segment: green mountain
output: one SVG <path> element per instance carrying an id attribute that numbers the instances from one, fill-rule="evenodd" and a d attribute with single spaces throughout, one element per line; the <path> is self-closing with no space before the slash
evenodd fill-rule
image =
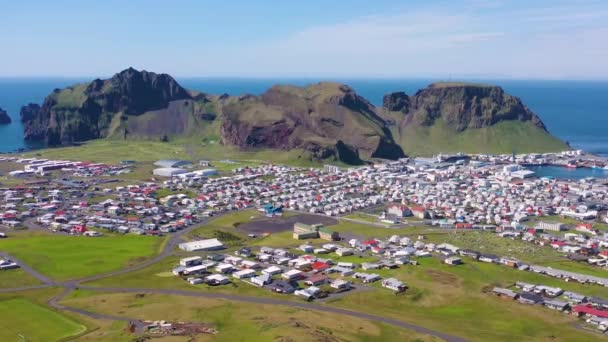
<path id="1" fill-rule="evenodd" d="M 490 153 L 510 153 L 514 151 L 519 153 L 559 151 L 568 149 L 567 145 L 549 133 L 541 119 L 522 103 L 520 99 L 505 93 L 502 88 L 490 85 L 463 83 L 444 82 L 433 84 L 417 92 L 411 97 L 402 92 L 385 95 L 381 114 L 389 124 L 395 138 L 408 154 L 431 154 L 451 152 Z"/>
<path id="2" fill-rule="evenodd" d="M 477 85 L 436 83 L 410 97 L 402 92 L 385 95 L 383 107 L 377 108 L 346 85 L 324 82 L 303 87 L 277 85 L 258 96 L 211 95 L 184 89 L 169 75 L 136 70 L 129 68 L 105 80 L 98 79 L 91 82 L 54 90 L 41 105 L 31 104 L 23 107 L 20 114 L 25 128 L 25 139 L 42 140 L 50 146 L 64 145 L 95 139 L 162 139 L 187 138 L 191 141 L 214 141 L 244 150 L 272 149 L 277 150 L 302 150 L 315 159 L 340 161 L 350 164 L 358 164 L 373 158 L 398 159 L 407 153 L 428 153 L 457 151 L 494 152 L 563 150 L 568 147 L 548 133 L 539 118 L 528 110 L 518 99 L 506 94 L 498 87 Z"/>

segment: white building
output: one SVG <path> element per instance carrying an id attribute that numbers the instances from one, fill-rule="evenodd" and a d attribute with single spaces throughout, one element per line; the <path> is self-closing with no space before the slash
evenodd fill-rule
<path id="1" fill-rule="evenodd" d="M 201 240 L 189 242 L 179 244 L 179 248 L 186 251 L 206 251 L 219 250 L 224 248 L 224 246 L 218 239 L 215 238 L 211 239 Z"/>

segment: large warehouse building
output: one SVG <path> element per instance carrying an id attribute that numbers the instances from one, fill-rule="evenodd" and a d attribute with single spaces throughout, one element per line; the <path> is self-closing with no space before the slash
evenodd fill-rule
<path id="1" fill-rule="evenodd" d="M 166 177 L 171 177 L 188 172 L 185 169 L 169 167 L 165 167 L 163 168 L 158 168 L 153 170 L 153 174 L 157 176 Z"/>
<path id="2" fill-rule="evenodd" d="M 218 239 L 215 238 L 211 239 L 201 240 L 189 242 L 179 244 L 179 248 L 185 251 L 210 251 L 223 249 L 224 246 Z"/>

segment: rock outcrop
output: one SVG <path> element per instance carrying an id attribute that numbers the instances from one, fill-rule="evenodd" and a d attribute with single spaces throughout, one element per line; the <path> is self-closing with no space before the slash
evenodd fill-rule
<path id="1" fill-rule="evenodd" d="M 347 86 L 335 83 L 324 82 L 306 87 L 275 86 L 260 96 L 247 95 L 231 101 L 223 107 L 224 120 L 220 130 L 223 143 L 245 148 L 252 147 L 265 147 L 288 150 L 296 148 L 309 151 L 317 158 L 324 159 L 332 157 L 350 163 L 361 163 L 360 157 L 367 158 L 376 157 L 392 159 L 403 157 L 404 153 L 394 140 L 383 119 L 376 114 L 374 106 Z"/>
<path id="2" fill-rule="evenodd" d="M 77 85 L 63 89 L 56 89 L 46 98 L 41 106 L 30 104 L 21 108 L 21 118 L 25 128 L 25 139 L 34 140 L 42 140 L 47 144 L 51 146 L 106 137 L 113 134 L 116 129 L 127 131 L 125 124 L 129 116 L 137 116 L 148 112 L 167 108 L 172 101 L 190 99 L 191 95 L 184 89 L 169 75 L 136 70 L 131 67 L 106 80 L 97 79 L 89 83 Z"/>
<path id="3" fill-rule="evenodd" d="M 7 112 L 0 108 L 0 125 L 3 125 L 10 124 L 12 121 L 10 117 Z"/>
<path id="4" fill-rule="evenodd" d="M 460 132 L 469 129 L 488 127 L 503 121 L 529 121 L 541 129 L 546 130 L 545 126 L 539 117 L 528 109 L 518 98 L 505 93 L 502 87 L 486 85 L 459 83 L 435 83 L 419 91 L 410 98 L 409 108 L 404 112 L 406 116 L 403 121 L 408 124 L 416 124 L 424 126 L 433 125 L 436 120 L 440 118 L 449 126 Z"/>

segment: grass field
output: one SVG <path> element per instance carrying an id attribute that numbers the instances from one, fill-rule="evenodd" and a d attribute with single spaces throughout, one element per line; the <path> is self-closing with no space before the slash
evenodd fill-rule
<path id="1" fill-rule="evenodd" d="M 15 269 L 13 270 L 9 270 L 1 271 L 0 276 L 0 288 L 12 288 L 24 286 L 37 285 L 42 284 L 39 280 L 32 276 L 28 273 L 21 269 Z"/>
<path id="2" fill-rule="evenodd" d="M 566 144 L 554 137 L 529 123 L 510 121 L 505 121 L 489 127 L 474 129 L 469 129 L 461 133 L 455 132 L 441 120 L 437 120 L 431 127 L 406 126 L 401 133 L 393 129 L 394 134 L 407 155 L 434 155 L 438 153 L 458 152 L 479 153 L 510 153 L 514 151 L 518 153 L 537 152 L 555 152 L 569 149 Z"/>
<path id="3" fill-rule="evenodd" d="M 15 236 L 2 242 L 0 246 L 1 250 L 14 256 L 43 274 L 57 280 L 64 280 L 97 274 L 119 269 L 131 264 L 138 263 L 158 253 L 161 244 L 163 239 L 158 237 L 129 235 L 121 236 L 105 236 L 97 238 L 78 236 L 61 236 L 46 234 L 24 234 L 19 236 Z"/>
<path id="4" fill-rule="evenodd" d="M 516 302 L 503 300 L 482 291 L 486 288 L 495 285 L 508 286 L 518 280 L 533 283 L 549 285 L 593 295 L 607 295 L 607 290 L 600 287 L 590 287 L 578 284 L 573 284 L 527 272 L 523 272 L 495 265 L 473 262 L 455 267 L 442 264 L 435 258 L 420 259 L 420 266 L 408 266 L 392 271 L 381 270 L 376 272 L 385 277 L 392 276 L 406 282 L 410 287 L 405 294 L 396 296 L 375 284 L 376 291 L 356 292 L 334 300 L 329 300 L 328 304 L 356 310 L 365 310 L 371 313 L 409 321 L 464 337 L 473 341 L 591 341 L 601 339 L 593 335 L 580 332 L 573 327 L 576 321 L 573 317 L 541 307 L 522 305 Z"/>
<path id="5" fill-rule="evenodd" d="M 162 142 L 154 140 L 123 140 L 103 139 L 90 141 L 79 146 L 52 148 L 42 149 L 27 153 L 23 155 L 47 158 L 65 159 L 68 155 L 71 159 L 115 164 L 123 160 L 135 160 L 139 162 L 153 162 L 160 159 L 179 159 L 198 160 L 202 159 L 214 161 L 229 159 L 240 161 L 248 165 L 258 164 L 264 162 L 273 162 L 296 166 L 322 167 L 322 161 L 311 160 L 310 156 L 304 151 L 294 150 L 290 151 L 262 150 L 241 151 L 234 147 L 217 144 L 207 145 L 197 141 L 193 138 L 186 138 L 168 142 Z M 229 170 L 240 165 L 235 165 L 227 168 Z M 217 165 L 224 170 L 226 165 Z"/>
<path id="6" fill-rule="evenodd" d="M 157 295 L 136 296 L 132 294 L 104 294 L 79 291 L 72 296 L 65 299 L 63 303 L 95 311 L 123 315 L 130 317 L 145 319 L 162 319 L 174 321 L 204 322 L 213 324 L 219 331 L 218 335 L 198 336 L 205 341 L 409 341 L 434 341 L 435 339 L 409 331 L 365 320 L 320 312 L 300 309 L 294 309 L 282 306 L 260 305 L 232 302 L 224 300 Z"/>
<path id="7" fill-rule="evenodd" d="M 72 336 L 80 334 L 86 331 L 86 327 L 58 313 L 49 309 L 22 298 L 16 298 L 12 299 L 0 300 L 0 340 L 5 341 L 57 341 Z"/>
<path id="8" fill-rule="evenodd" d="M 346 221 L 340 221 L 337 225 L 328 226 L 328 228 L 341 233 L 350 233 L 358 236 L 365 237 L 374 237 L 378 238 L 389 237 L 393 235 L 403 235 L 407 233 L 409 228 L 408 227 L 398 228 L 384 228 L 376 226 L 361 223 L 357 223 Z"/>

